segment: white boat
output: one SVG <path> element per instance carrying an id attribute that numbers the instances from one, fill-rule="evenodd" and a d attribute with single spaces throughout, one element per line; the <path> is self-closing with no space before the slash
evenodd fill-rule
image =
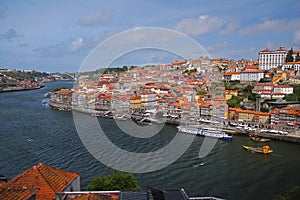
<path id="1" fill-rule="evenodd" d="M 226 140 L 231 140 L 234 138 L 230 135 L 226 134 L 226 133 L 216 129 L 212 128 L 200 128 L 188 126 L 180 125 L 178 126 L 177 127 L 178 131 L 184 133 L 196 135 L 201 136 L 211 137 Z"/>
<path id="2" fill-rule="evenodd" d="M 117 115 L 115 115 L 114 118 L 116 120 L 126 121 L 127 119 L 125 114 L 121 115 L 123 116 Z"/>

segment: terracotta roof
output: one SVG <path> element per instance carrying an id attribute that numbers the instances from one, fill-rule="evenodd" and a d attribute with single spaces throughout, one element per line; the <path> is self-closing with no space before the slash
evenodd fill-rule
<path id="1" fill-rule="evenodd" d="M 270 52 L 270 50 L 268 49 L 264 49 L 264 50 L 259 51 L 261 52 Z"/>
<path id="2" fill-rule="evenodd" d="M 261 112 L 250 110 L 244 110 L 240 108 L 231 108 L 231 107 L 227 109 L 230 111 L 234 111 L 238 113 L 245 113 L 259 115 L 269 115 L 272 113 L 266 112 Z"/>
<path id="3" fill-rule="evenodd" d="M 118 200 L 118 194 L 104 194 L 90 193 L 86 193 L 84 194 L 78 195 L 74 198 L 70 198 L 70 199 L 75 200 Z"/>
<path id="4" fill-rule="evenodd" d="M 258 66 L 248 66 L 245 68 L 250 69 L 258 69 Z"/>
<path id="5" fill-rule="evenodd" d="M 278 86 L 274 86 L 274 88 L 294 88 L 292 86 L 286 85 L 276 85 Z"/>
<path id="6" fill-rule="evenodd" d="M 136 100 L 141 99 L 141 95 L 137 95 L 136 96 L 132 96 L 131 95 L 130 100 Z"/>
<path id="7" fill-rule="evenodd" d="M 240 74 L 240 72 L 227 72 L 223 75 L 226 76 L 230 76 L 234 74 Z"/>
<path id="8" fill-rule="evenodd" d="M 0 188 L 0 199 L 3 200 L 18 200 L 22 199 L 23 200 L 32 199 L 35 195 L 37 191 L 37 190 L 31 188 L 23 187 L 11 187 L 9 188 Z"/>
<path id="9" fill-rule="evenodd" d="M 254 86 L 274 86 L 274 84 L 270 83 L 258 83 Z"/>
<path id="10" fill-rule="evenodd" d="M 263 70 L 253 69 L 246 69 L 242 71 L 240 72 L 242 73 L 263 73 Z"/>
<path id="11" fill-rule="evenodd" d="M 32 167 L 8 182 L 5 187 L 7 188 L 14 187 L 24 187 L 38 189 L 39 191 L 37 192 L 36 199 L 41 199 L 45 200 L 50 199 L 52 200 L 56 192 L 62 192 L 73 180 L 79 176 L 79 173 L 72 172 L 68 172 L 61 169 L 55 168 L 46 164 L 38 163 L 37 165 Z"/>

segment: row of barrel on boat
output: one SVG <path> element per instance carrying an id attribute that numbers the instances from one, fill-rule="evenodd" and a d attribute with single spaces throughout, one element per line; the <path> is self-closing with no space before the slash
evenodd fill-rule
<path id="1" fill-rule="evenodd" d="M 269 147 L 271 146 L 267 145 L 257 147 L 253 147 L 245 145 L 243 145 L 243 148 L 249 151 L 256 153 L 269 154 L 273 152 L 273 150 Z M 265 143 L 270 141 L 270 139 L 258 137 L 256 136 L 251 136 L 250 134 L 249 139 L 250 139 L 257 142 L 264 143 Z"/>

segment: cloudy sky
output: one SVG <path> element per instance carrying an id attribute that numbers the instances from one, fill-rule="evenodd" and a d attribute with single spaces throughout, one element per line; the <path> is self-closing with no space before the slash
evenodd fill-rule
<path id="1" fill-rule="evenodd" d="M 223 57 L 237 59 L 245 58 L 250 59 L 257 59 L 258 51 L 266 48 L 275 49 L 282 45 L 287 49 L 293 48 L 300 50 L 300 1 L 264 0 L 230 0 L 226 1 L 206 0 L 94 0 L 53 1 L 28 0 L 24 1 L 18 0 L 0 0 L 0 68 L 33 69 L 50 72 L 61 71 L 77 71 L 82 62 L 93 48 L 106 39 L 120 32 L 140 27 L 161 27 L 176 30 L 189 36 L 202 45 L 212 57 Z M 128 55 L 128 63 L 126 63 L 126 57 L 121 59 L 124 64 L 136 64 L 132 59 L 142 56 L 148 57 L 147 62 L 171 62 L 172 56 L 154 56 L 150 51 L 136 56 Z"/>

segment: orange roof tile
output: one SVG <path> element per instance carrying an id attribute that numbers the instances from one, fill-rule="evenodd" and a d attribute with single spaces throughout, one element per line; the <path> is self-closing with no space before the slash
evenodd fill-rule
<path id="1" fill-rule="evenodd" d="M 226 76 L 230 76 L 234 74 L 240 74 L 240 72 L 227 72 L 223 75 Z"/>
<path id="2" fill-rule="evenodd" d="M 253 69 L 246 69 L 241 72 L 242 73 L 263 73 L 263 70 Z"/>
<path id="3" fill-rule="evenodd" d="M 0 188 L 0 199 L 3 200 L 13 200 L 28 199 L 32 199 L 36 194 L 37 190 L 31 188 L 23 187 L 11 187 L 9 188 Z"/>
<path id="4" fill-rule="evenodd" d="M 21 174 L 11 180 L 6 184 L 6 188 L 19 186 L 21 187 L 25 187 L 39 189 L 36 196 L 36 199 L 41 199 L 45 200 L 50 199 L 52 200 L 56 192 L 62 192 L 73 180 L 79 176 L 79 173 L 72 172 L 68 172 L 61 169 L 55 168 L 46 164 L 38 163 L 37 165 L 25 171 Z"/>
<path id="5" fill-rule="evenodd" d="M 71 199 L 73 200 L 118 200 L 118 194 L 107 194 L 91 193 L 87 193 L 78 195 L 74 198 Z"/>
<path id="6" fill-rule="evenodd" d="M 245 68 L 250 69 L 258 69 L 258 66 L 248 66 Z"/>

